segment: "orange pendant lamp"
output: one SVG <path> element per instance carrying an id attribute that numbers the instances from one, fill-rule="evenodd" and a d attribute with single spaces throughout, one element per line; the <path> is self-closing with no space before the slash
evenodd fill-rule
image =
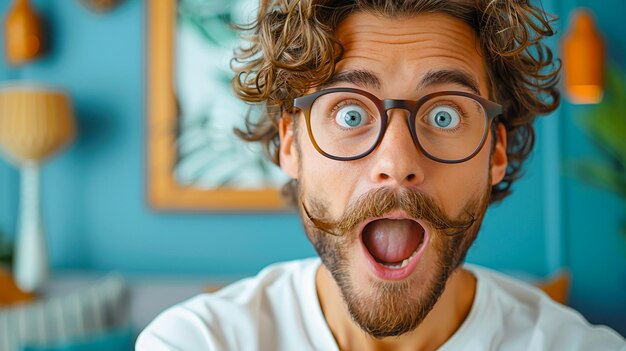
<path id="1" fill-rule="evenodd" d="M 28 0 L 15 0 L 15 1 L 6 18 L 5 27 L 5 49 L 7 61 L 13 65 L 20 65 L 39 56 L 42 52 L 42 27 L 41 22 L 36 14 L 29 4 Z"/>
<path id="2" fill-rule="evenodd" d="M 605 48 L 602 37 L 595 25 L 593 17 L 587 10 L 579 9 L 573 13 L 569 28 L 563 39 L 562 54 L 564 86 L 567 97 L 573 104 L 596 104 L 601 101 L 604 89 Z"/>

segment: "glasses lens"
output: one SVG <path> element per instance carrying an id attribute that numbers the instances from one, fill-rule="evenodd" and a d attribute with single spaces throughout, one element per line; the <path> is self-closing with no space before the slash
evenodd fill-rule
<path id="1" fill-rule="evenodd" d="M 368 98 L 359 94 L 347 92 L 331 92 L 318 97 L 312 105 L 310 113 L 310 131 L 319 148 L 328 154 L 338 157 L 355 157 L 367 151 L 375 144 L 381 128 L 381 118 L 375 103 Z"/>
<path id="2" fill-rule="evenodd" d="M 415 129 L 418 139 L 423 149 L 432 156 L 443 160 L 454 161 L 463 159 L 473 154 L 480 145 L 485 134 L 487 126 L 486 112 L 480 103 L 473 99 L 468 97 L 453 95 L 446 95 L 432 98 L 425 102 L 416 113 Z"/>

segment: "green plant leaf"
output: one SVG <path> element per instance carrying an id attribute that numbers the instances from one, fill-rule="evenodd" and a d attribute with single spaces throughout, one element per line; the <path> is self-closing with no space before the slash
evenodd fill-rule
<path id="1" fill-rule="evenodd" d="M 4 233 L 0 229 L 0 265 L 4 265 L 8 267 L 12 267 L 13 255 L 13 246 Z"/>
<path id="2" fill-rule="evenodd" d="M 587 183 L 615 193 L 626 203 L 626 78 L 616 65 L 609 65 L 606 74 L 606 86 L 603 101 L 587 110 L 584 116 L 577 118 L 579 124 L 601 149 L 607 157 L 607 161 L 591 160 L 579 160 L 571 163 L 569 170 Z M 621 237 L 626 240 L 626 226 L 626 222 L 620 226 Z M 626 241 L 623 249 L 626 256 Z"/>
<path id="3" fill-rule="evenodd" d="M 626 167 L 626 81 L 620 71 L 616 66 L 609 66 L 606 77 L 607 86 L 605 96 L 602 102 L 594 107 L 584 118 L 580 118 L 579 122 L 582 126 L 595 141 L 602 148 L 621 166 L 623 171 Z"/>
<path id="4" fill-rule="evenodd" d="M 230 47 L 237 39 L 237 34 L 232 28 L 231 4 L 226 2 L 220 6 L 205 6 L 211 4 L 201 4 L 201 6 L 193 2 L 181 2 L 178 7 L 178 16 L 180 20 L 193 26 L 202 36 L 207 42 L 214 46 L 221 47 Z"/>
<path id="5" fill-rule="evenodd" d="M 584 181 L 592 185 L 597 186 L 616 193 L 621 197 L 626 199 L 626 175 L 622 172 L 617 171 L 611 164 L 593 160 L 579 160 L 572 164 L 573 171 Z"/>

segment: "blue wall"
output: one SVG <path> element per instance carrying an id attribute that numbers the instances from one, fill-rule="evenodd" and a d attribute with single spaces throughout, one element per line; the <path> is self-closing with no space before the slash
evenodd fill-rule
<path id="1" fill-rule="evenodd" d="M 15 78 L 47 83 L 62 87 L 71 93 L 76 108 L 79 128 L 78 139 L 68 150 L 48 162 L 43 169 L 44 204 L 43 211 L 52 263 L 55 268 L 91 268 L 103 270 L 118 269 L 123 271 L 200 273 L 238 276 L 252 273 L 271 262 L 312 255 L 313 251 L 302 234 L 298 219 L 292 214 L 262 215 L 161 214 L 150 211 L 145 200 L 145 166 L 146 142 L 144 132 L 146 122 L 145 97 L 146 65 L 145 50 L 145 5 L 142 1 L 130 0 L 108 15 L 103 16 L 90 13 L 76 1 L 34 1 L 35 7 L 52 23 L 53 49 L 50 54 L 34 63 L 18 69 L 3 67 Z M 1 226 L 13 231 L 15 227 L 15 210 L 9 215 L 3 214 Z M 2 199 L 2 208 L 16 208 L 17 198 Z M 14 170 L 3 172 L 11 174 L 14 195 L 17 182 Z M 6 14 L 8 2 L 0 2 L 0 11 Z"/>
<path id="2" fill-rule="evenodd" d="M 626 220 L 626 209 L 623 203 L 615 196 L 580 183 L 574 179 L 567 177 L 563 181 L 564 201 L 564 213 L 566 217 L 567 249 L 568 265 L 574 273 L 574 281 L 571 304 L 585 314 L 593 322 L 609 323 L 618 327 L 622 334 L 626 334 L 626 241 L 617 234 L 620 221 Z M 571 9 L 578 6 L 589 8 L 595 15 L 597 24 L 604 37 L 609 59 L 620 66 L 622 73 L 626 74 L 626 39 L 622 14 L 626 12 L 626 1 L 617 1 L 565 0 L 560 14 L 563 18 L 571 13 Z M 568 159 L 583 157 L 598 157 L 597 150 L 573 121 L 585 113 L 585 108 L 565 103 L 562 109 L 562 131 L 564 156 Z M 626 79 L 626 75 L 621 78 Z"/>
<path id="3" fill-rule="evenodd" d="M 17 174 L 14 169 L 2 160 L 2 157 L 0 157 L 0 233 L 4 233 L 10 236 L 12 235 L 15 221 L 17 201 Z M 11 77 L 13 72 L 6 64 L 4 60 L 5 59 L 0 59 L 0 84 Z M 0 52 L 1 58 L 4 58 L 4 38 L 1 38 Z M 6 5 L 6 4 L 0 4 L 0 13 L 4 14 Z M 0 156 L 2 156 L 2 153 L 0 149 Z"/>
<path id="4" fill-rule="evenodd" d="M 103 16 L 86 11 L 77 1 L 39 1 L 33 3 L 52 25 L 53 49 L 48 56 L 19 69 L 11 69 L 0 59 L 0 79 L 14 78 L 49 83 L 68 89 L 74 99 L 79 126 L 79 137 L 72 146 L 46 164 L 43 170 L 44 202 L 43 207 L 52 264 L 57 269 L 120 270 L 126 272 L 200 274 L 217 277 L 235 277 L 253 274 L 268 263 L 314 255 L 304 235 L 298 218 L 292 214 L 166 214 L 152 212 L 145 202 L 146 107 L 146 9 L 143 1 L 128 0 L 115 11 Z M 561 164 L 564 160 L 596 152 L 572 121 L 579 108 L 566 104 L 554 114 L 539 121 L 537 149 L 529 161 L 525 178 L 516 184 L 514 196 L 489 211 L 481 234 L 469 256 L 469 261 L 508 271 L 520 271 L 543 277 L 566 265 L 573 271 L 572 304 L 593 322 L 609 324 L 626 334 L 626 254 L 619 253 L 626 245 L 617 235 L 617 221 L 625 210 L 616 197 L 561 176 Z M 0 160 L 0 228 L 15 231 L 18 178 L 14 169 Z M 613 58 L 623 59 L 626 38 L 618 35 L 622 20 L 618 14 L 626 13 L 626 3 L 614 4 L 612 8 L 601 8 L 598 2 L 587 1 L 601 18 L 598 22 L 607 37 Z M 544 2 L 548 9 L 565 18 L 571 8 L 583 1 L 554 0 Z M 0 13 L 5 14 L 8 8 L 7 1 L 1 1 Z"/>

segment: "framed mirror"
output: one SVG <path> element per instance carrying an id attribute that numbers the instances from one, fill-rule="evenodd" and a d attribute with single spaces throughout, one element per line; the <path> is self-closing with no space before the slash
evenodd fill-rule
<path id="1" fill-rule="evenodd" d="M 233 128 L 242 126 L 248 106 L 236 98 L 230 87 L 231 72 L 229 63 L 239 38 L 232 28 L 232 24 L 248 20 L 254 13 L 257 2 L 252 0 L 161 0 L 147 2 L 148 20 L 147 145 L 148 200 L 152 208 L 159 210 L 196 211 L 218 211 L 285 210 L 279 188 L 288 180 L 282 171 L 263 156 L 260 145 L 252 145 L 238 139 L 233 132 Z"/>

